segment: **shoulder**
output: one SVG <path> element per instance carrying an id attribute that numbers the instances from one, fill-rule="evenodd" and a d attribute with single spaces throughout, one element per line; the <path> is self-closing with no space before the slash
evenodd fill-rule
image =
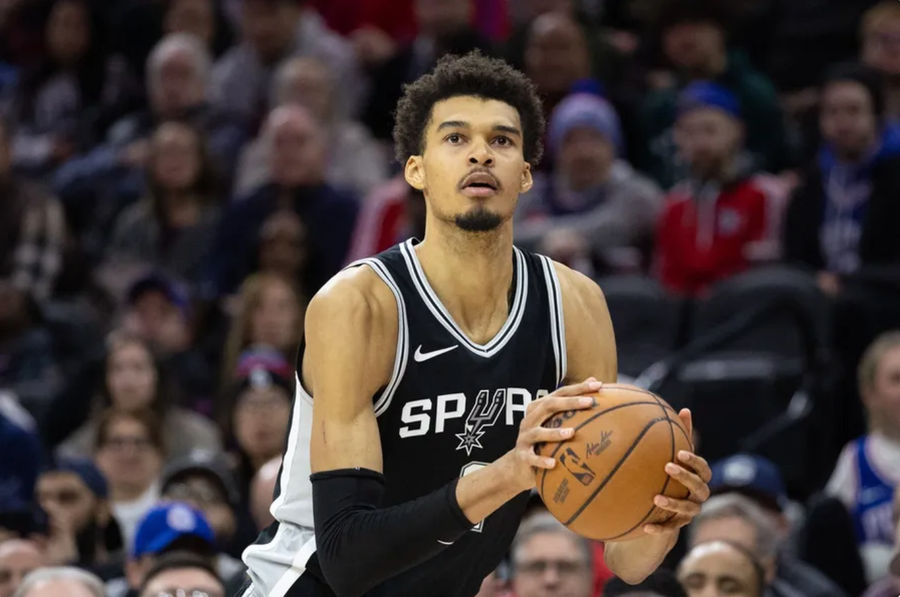
<path id="1" fill-rule="evenodd" d="M 390 327 L 390 323 L 396 326 L 397 310 L 395 299 L 392 292 L 376 273 L 369 266 L 360 266 L 342 270 L 324 285 L 312 298 L 307 308 L 306 317 L 306 328 L 308 333 L 340 327 L 373 331 L 373 328 Z"/>
<path id="2" fill-rule="evenodd" d="M 564 305 L 571 306 L 579 312 L 591 310 L 598 307 L 606 308 L 604 296 L 599 285 L 587 276 L 559 262 L 552 261 L 559 283 Z"/>

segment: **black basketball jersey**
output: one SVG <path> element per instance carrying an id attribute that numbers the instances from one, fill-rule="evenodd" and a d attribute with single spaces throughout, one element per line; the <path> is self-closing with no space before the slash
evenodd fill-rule
<path id="1" fill-rule="evenodd" d="M 559 286 L 554 267 L 548 258 L 513 249 L 514 275 L 508 318 L 498 333 L 486 345 L 473 342 L 459 328 L 428 283 L 411 240 L 348 267 L 370 267 L 393 292 L 398 310 L 398 333 L 393 373 L 386 387 L 372 399 L 382 446 L 387 506 L 418 498 L 501 457 L 515 445 L 519 424 L 529 403 L 557 388 L 566 374 L 565 338 Z M 256 590 L 245 595 L 331 595 L 321 578 L 315 555 L 308 451 L 313 400 L 298 382 L 289 440 L 272 513 L 278 522 L 258 543 L 243 554 Z M 528 496 L 526 492 L 513 499 L 433 558 L 389 580 L 366 594 L 372 597 L 402 596 L 469 597 L 477 593 L 483 578 L 500 563 L 515 533 Z"/>

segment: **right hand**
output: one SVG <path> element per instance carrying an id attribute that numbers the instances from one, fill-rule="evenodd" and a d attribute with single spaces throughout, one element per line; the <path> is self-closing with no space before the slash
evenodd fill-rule
<path id="1" fill-rule="evenodd" d="M 522 420 L 516 444 L 512 451 L 508 453 L 513 481 L 523 491 L 531 489 L 535 486 L 535 469 L 552 469 L 556 464 L 556 459 L 538 456 L 535 452 L 534 445 L 539 443 L 563 441 L 572 437 L 574 429 L 569 427 L 549 428 L 541 426 L 545 421 L 556 413 L 564 411 L 589 408 L 595 404 L 595 399 L 587 395 L 596 392 L 602 387 L 602 383 L 591 377 L 580 383 L 562 387 L 545 397 L 530 403 Z"/>

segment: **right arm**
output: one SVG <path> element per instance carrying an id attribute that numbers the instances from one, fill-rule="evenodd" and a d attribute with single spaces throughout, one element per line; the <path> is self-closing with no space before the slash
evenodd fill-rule
<path id="1" fill-rule="evenodd" d="M 460 479 L 455 479 L 430 494 L 395 506 L 383 507 L 384 486 L 380 438 L 371 398 L 388 381 L 393 365 L 398 315 L 392 294 L 369 268 L 359 268 L 339 274 L 310 302 L 306 319 L 306 348 L 302 375 L 315 398 L 310 449 L 317 556 L 323 574 L 338 597 L 357 596 L 378 584 L 436 555 L 452 542 L 513 497 L 534 486 L 534 467 L 548 468 L 554 465 L 533 453 L 533 443 L 564 439 L 571 430 L 540 428 L 540 423 L 557 411 L 587 406 L 577 397 L 592 390 L 589 383 L 570 386 L 531 404 L 522 422 L 517 443 L 505 456 L 484 468 Z"/>

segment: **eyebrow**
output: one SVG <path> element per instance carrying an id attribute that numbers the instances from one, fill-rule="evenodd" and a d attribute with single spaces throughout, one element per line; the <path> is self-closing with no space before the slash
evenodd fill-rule
<path id="1" fill-rule="evenodd" d="M 493 131 L 503 132 L 521 137 L 522 135 L 521 131 L 516 127 L 502 124 L 495 124 L 492 128 Z M 467 128 L 471 125 L 464 121 L 443 121 L 437 128 L 438 131 L 449 128 Z"/>

